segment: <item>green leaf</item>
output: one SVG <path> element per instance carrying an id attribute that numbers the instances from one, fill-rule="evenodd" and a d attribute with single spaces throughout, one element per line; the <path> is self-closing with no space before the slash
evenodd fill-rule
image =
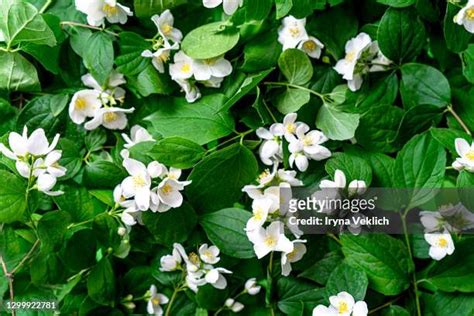
<path id="1" fill-rule="evenodd" d="M 280 311 L 288 315 L 303 315 L 303 311 L 312 311 L 313 308 L 319 304 L 324 303 L 324 289 L 316 287 L 305 282 L 289 277 L 279 279 L 277 285 L 278 301 L 277 305 Z"/>
<path id="2" fill-rule="evenodd" d="M 356 130 L 359 124 L 360 116 L 359 114 L 349 113 L 341 111 L 335 107 L 327 104 L 323 104 L 318 113 L 316 120 L 316 126 L 323 131 L 323 132 L 329 139 L 336 140 L 345 140 L 353 138 Z"/>
<path id="3" fill-rule="evenodd" d="M 456 24 L 453 20 L 455 16 L 459 11 L 459 8 L 455 4 L 448 2 L 445 16 L 443 26 L 444 36 L 446 43 L 447 48 L 452 51 L 456 53 L 461 52 L 466 49 L 471 38 L 473 35 L 465 30 L 464 26 Z"/>
<path id="4" fill-rule="evenodd" d="M 334 175 L 336 170 L 342 170 L 346 177 L 346 182 L 349 183 L 354 180 L 364 180 L 368 187 L 372 180 L 372 171 L 370 165 L 363 159 L 356 156 L 345 153 L 335 153 L 327 162 L 325 166 L 326 171 L 332 178 Z"/>
<path id="5" fill-rule="evenodd" d="M 446 153 L 438 142 L 433 139 L 430 135 L 425 133 L 414 137 L 408 142 L 398 154 L 396 159 L 393 174 L 397 176 L 394 179 L 394 186 L 401 189 L 412 188 L 407 194 L 404 201 L 406 208 L 412 208 L 422 204 L 431 199 L 436 190 L 429 190 L 432 189 L 440 188 L 443 182 L 446 162 Z"/>
<path id="6" fill-rule="evenodd" d="M 382 4 L 397 8 L 401 8 L 406 7 L 413 5 L 416 1 L 417 0 L 377 0 L 377 2 Z"/>
<path id="7" fill-rule="evenodd" d="M 208 212 L 230 206 L 242 196 L 242 187 L 254 180 L 258 170 L 257 162 L 252 152 L 245 147 L 239 144 L 233 144 L 206 157 L 199 163 L 194 168 L 188 178 L 193 183 L 186 187 L 186 192 L 189 199 L 198 210 L 204 212 Z"/>
<path id="8" fill-rule="evenodd" d="M 474 294 L 452 293 L 446 293 L 439 291 L 432 295 L 425 294 L 424 297 L 427 298 L 427 307 L 429 307 L 432 312 L 434 316 L 450 316 L 454 315 L 459 316 L 471 316 L 474 312 Z"/>
<path id="9" fill-rule="evenodd" d="M 389 8 L 382 17 L 378 31 L 377 37 L 380 49 L 385 56 L 391 60 L 399 62 L 406 62 L 412 60 L 417 56 L 418 56 L 425 43 L 426 39 L 425 30 L 423 24 L 419 19 L 415 10 L 409 8 L 405 9 L 399 9 Z"/>
<path id="10" fill-rule="evenodd" d="M 406 247 L 402 241 L 384 234 L 352 236 L 352 235 L 345 234 L 340 236 L 340 240 L 342 244 L 342 250 L 349 264 L 366 272 L 369 282 L 369 287 L 378 292 L 385 295 L 396 295 L 402 292 L 408 288 L 410 284 L 410 279 L 409 274 L 413 271 L 414 267 Z"/>
<path id="11" fill-rule="evenodd" d="M 474 83 L 474 44 L 470 44 L 465 51 L 463 51 L 460 55 L 462 63 L 463 74 L 470 83 Z"/>
<path id="12" fill-rule="evenodd" d="M 54 137 L 55 134 L 64 128 L 64 120 L 66 117 L 66 112 L 63 112 L 68 103 L 69 99 L 68 95 L 55 94 L 57 95 L 46 95 L 33 99 L 29 102 L 26 105 L 19 114 L 17 121 L 18 128 L 26 126 L 32 131 L 38 128 L 43 128 L 49 137 Z"/>
<path id="13" fill-rule="evenodd" d="M 56 253 L 52 252 L 42 252 L 34 258 L 31 262 L 30 270 L 31 280 L 32 283 L 41 286 L 62 283 L 65 272 L 65 268 L 60 257 Z"/>
<path id="14" fill-rule="evenodd" d="M 311 63 L 308 56 L 302 51 L 298 49 L 286 49 L 280 56 L 278 60 L 278 64 L 281 71 L 290 84 L 303 85 L 307 83 L 311 78 L 313 74 L 313 69 Z"/>
<path id="15" fill-rule="evenodd" d="M 86 165 L 84 175 L 84 183 L 87 187 L 94 188 L 113 188 L 125 178 L 126 174 L 123 169 L 119 167 L 115 164 L 111 162 L 103 160 L 98 160 Z"/>
<path id="16" fill-rule="evenodd" d="M 234 125 L 232 117 L 228 112 L 223 110 L 224 104 L 224 96 L 220 94 L 206 96 L 192 104 L 188 104 L 183 98 L 175 99 L 172 104 L 166 103 L 166 106 L 162 107 L 157 111 L 144 119 L 151 122 L 156 130 L 164 137 L 178 136 L 193 141 L 200 145 L 205 144 L 217 139 L 228 135 L 233 131 Z"/>
<path id="17" fill-rule="evenodd" d="M 307 91 L 291 88 L 287 88 L 277 96 L 275 102 L 275 106 L 282 114 L 286 114 L 298 111 L 303 105 L 307 104 L 310 100 L 310 93 Z"/>
<path id="18" fill-rule="evenodd" d="M 18 2 L 6 7 L 2 6 L 5 15 L 0 23 L 0 28 L 4 35 L 5 41 L 9 47 L 25 42 L 41 45 L 45 45 L 52 46 L 56 45 L 56 39 L 52 31 L 34 6 L 26 2 Z"/>
<path id="19" fill-rule="evenodd" d="M 347 292 L 353 296 L 356 301 L 363 300 L 365 297 L 369 281 L 368 280 L 366 273 L 362 270 L 357 269 L 346 263 L 341 263 L 343 264 L 338 265 L 330 275 L 326 285 L 326 293 L 328 297 L 335 295 L 343 291 Z"/>
<path id="20" fill-rule="evenodd" d="M 112 266 L 108 257 L 104 257 L 91 270 L 87 280 L 87 290 L 88 294 L 92 300 L 99 304 L 104 305 L 113 306 L 115 302 L 115 296 L 116 288 L 114 272 Z"/>
<path id="21" fill-rule="evenodd" d="M 113 68 L 114 62 L 114 56 L 113 41 L 112 36 L 104 32 L 95 32 L 88 38 L 86 46 L 83 53 L 84 65 L 100 85 L 105 85 Z"/>
<path id="22" fill-rule="evenodd" d="M 460 199 L 464 206 L 472 212 L 474 209 L 474 202 L 472 198 L 472 189 L 474 186 L 474 174 L 464 170 L 459 173 L 456 185 L 458 189 L 458 195 Z"/>
<path id="23" fill-rule="evenodd" d="M 151 49 L 150 44 L 140 35 L 136 33 L 130 32 L 121 32 L 119 36 L 120 51 L 120 55 L 116 58 L 115 62 L 117 66 L 117 70 L 125 75 L 137 75 L 144 70 L 149 63 L 148 59 L 142 57 L 141 55 L 144 50 Z"/>
<path id="24" fill-rule="evenodd" d="M 158 243 L 171 247 L 175 242 L 180 243 L 185 242 L 190 234 L 191 234 L 197 223 L 197 217 L 195 212 L 189 203 L 184 203 L 181 207 L 169 210 L 163 213 L 144 212 L 142 216 L 143 222 Z M 179 225 L 175 224 L 179 223 Z"/>
<path id="25" fill-rule="evenodd" d="M 25 199 L 26 185 L 26 181 L 18 177 L 13 174 L 3 170 L 0 170 L 0 223 L 10 223 L 19 220 L 21 220 L 27 208 L 26 197 Z"/>
<path id="26" fill-rule="evenodd" d="M 166 95 L 171 93 L 174 88 L 170 77 L 164 74 L 159 73 L 154 67 L 151 63 L 148 63 L 144 69 L 144 70 L 139 73 L 137 77 L 129 77 L 129 84 L 137 89 L 138 93 L 145 97 L 154 94 L 161 94 Z"/>
<path id="27" fill-rule="evenodd" d="M 304 278 L 314 281 L 322 285 L 326 285 L 331 274 L 337 266 L 341 264 L 343 260 L 343 257 L 340 251 L 334 251 L 326 254 L 323 258 L 297 276 Z"/>
<path id="28" fill-rule="evenodd" d="M 73 222 L 80 222 L 89 220 L 93 218 L 98 214 L 103 212 L 106 210 L 106 206 L 90 195 L 87 189 L 82 186 L 64 185 L 60 187 L 64 194 L 53 197 L 54 201 L 60 210 L 66 211 L 71 215 Z"/>
<path id="29" fill-rule="evenodd" d="M 447 256 L 442 260 L 437 262 L 428 269 L 426 280 L 432 284 L 440 290 L 446 292 L 474 292 L 474 253 L 472 250 L 472 240 L 463 240 L 455 245 L 456 248 L 454 254 Z"/>
<path id="30" fill-rule="evenodd" d="M 276 18 L 279 19 L 285 17 L 289 13 L 292 8 L 293 4 L 293 0 L 275 0 L 276 10 Z"/>
<path id="31" fill-rule="evenodd" d="M 43 215 L 38 223 L 37 229 L 38 237 L 41 242 L 41 250 L 46 253 L 49 252 L 57 251 L 61 248 L 63 241 L 64 236 L 67 230 L 67 226 L 68 226 L 71 220 L 71 216 L 67 212 L 63 211 L 53 211 L 47 213 Z"/>
<path id="32" fill-rule="evenodd" d="M 38 91 L 41 89 L 36 69 L 32 64 L 17 52 L 12 53 L 0 51 L 0 90 L 15 91 Z"/>
<path id="33" fill-rule="evenodd" d="M 246 72 L 254 72 L 268 69 L 276 65 L 281 52 L 282 48 L 281 44 L 277 40 L 277 35 L 272 32 L 267 32 L 253 39 L 245 45 L 244 50 L 244 62 L 242 66 L 242 70 Z"/>
<path id="34" fill-rule="evenodd" d="M 186 54 L 192 58 L 199 59 L 210 59 L 224 54 L 235 46 L 236 46 L 239 40 L 239 33 L 238 29 L 230 27 L 226 28 L 222 22 L 215 22 L 201 26 L 193 30 L 186 35 L 182 42 L 181 47 Z"/>
<path id="35" fill-rule="evenodd" d="M 401 95 L 404 107 L 408 109 L 417 105 L 427 104 L 436 106 L 440 108 L 444 108 L 450 103 L 451 95 L 451 89 L 448 81 L 440 71 L 430 66 L 416 63 L 410 63 L 402 66 L 401 69 L 402 76 L 400 88 Z"/>
<path id="36" fill-rule="evenodd" d="M 134 12 L 138 18 L 144 18 L 148 19 L 153 15 L 164 11 L 167 9 L 171 9 L 175 7 L 188 2 L 187 0 L 134 0 L 133 2 Z"/>
<path id="37" fill-rule="evenodd" d="M 384 313 L 383 316 L 410 316 L 410 314 L 405 308 L 395 305 L 390 305 Z"/>
<path id="38" fill-rule="evenodd" d="M 158 141 L 148 153 L 151 158 L 164 164 L 167 166 L 183 169 L 191 168 L 203 158 L 205 154 L 205 150 L 199 145 L 194 142 L 184 138 L 178 137 L 170 137 Z"/>
<path id="39" fill-rule="evenodd" d="M 356 132 L 355 136 L 358 142 L 367 149 L 385 152 L 393 152 L 397 150 L 397 145 L 392 141 L 396 138 L 400 121 L 403 115 L 403 110 L 398 107 L 389 105 L 380 105 L 376 106 L 374 105 L 366 112 L 361 116 L 359 125 Z"/>
<path id="40" fill-rule="evenodd" d="M 89 152 L 93 152 L 101 150 L 103 146 L 107 140 L 107 135 L 105 131 L 101 129 L 95 129 L 87 134 L 84 139 L 84 141 L 86 148 Z"/>
<path id="41" fill-rule="evenodd" d="M 251 218 L 251 213 L 242 209 L 232 208 L 227 208 L 219 211 L 210 213 L 205 215 L 201 218 L 200 223 L 207 235 L 209 239 L 214 244 L 226 255 L 237 258 L 246 259 L 255 257 L 254 251 L 252 245 L 248 239 L 244 230 L 246 223 Z"/>
<path id="42" fill-rule="evenodd" d="M 457 155 L 455 147 L 455 138 L 462 138 L 469 142 L 473 139 L 464 132 L 459 130 L 444 128 L 431 128 L 430 130 L 431 136 L 441 144 L 445 148 L 449 150 L 452 154 Z"/>
<path id="43" fill-rule="evenodd" d="M 86 268 L 90 267 L 95 264 L 96 236 L 92 229 L 83 229 L 76 232 L 68 240 L 65 247 L 63 255 L 64 261 L 66 266 L 70 269 L 74 271 L 79 271 Z"/>

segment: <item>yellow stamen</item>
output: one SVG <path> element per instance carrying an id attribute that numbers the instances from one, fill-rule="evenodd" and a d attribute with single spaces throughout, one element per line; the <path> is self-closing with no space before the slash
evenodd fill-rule
<path id="1" fill-rule="evenodd" d="M 294 123 L 290 123 L 286 125 L 286 128 L 287 132 L 292 133 L 294 133 L 296 130 L 296 125 Z"/>
<path id="2" fill-rule="evenodd" d="M 341 302 L 338 307 L 338 310 L 339 314 L 343 314 L 349 312 L 349 310 L 348 306 L 346 302 Z"/>
<path id="3" fill-rule="evenodd" d="M 264 241 L 265 245 L 269 247 L 274 247 L 276 245 L 276 241 L 272 236 L 268 236 Z"/>
<path id="4" fill-rule="evenodd" d="M 106 15 L 107 16 L 109 17 L 114 15 L 118 13 L 118 9 L 117 6 L 111 6 L 108 4 L 104 4 L 103 8 L 102 9 Z"/>
<path id="5" fill-rule="evenodd" d="M 106 112 L 103 117 L 105 122 L 108 123 L 115 121 L 118 119 L 118 115 L 114 112 Z"/>
<path id="6" fill-rule="evenodd" d="M 355 52 L 353 51 L 346 53 L 345 59 L 350 62 L 354 61 L 354 60 L 356 56 Z"/>
<path id="7" fill-rule="evenodd" d="M 438 241 L 438 243 L 439 247 L 443 248 L 447 248 L 448 244 L 448 241 L 444 238 L 440 238 Z"/>
<path id="8" fill-rule="evenodd" d="M 465 15 L 468 20 L 474 20 L 474 7 L 472 7 L 470 8 L 465 11 Z"/>
<path id="9" fill-rule="evenodd" d="M 198 255 L 195 253 L 193 252 L 189 254 L 189 258 L 190 262 L 196 265 L 199 265 L 200 264 L 200 260 Z"/>
<path id="10" fill-rule="evenodd" d="M 77 98 L 74 104 L 75 109 L 78 110 L 84 110 L 87 106 L 87 101 L 83 98 L 79 98 L 81 97 Z"/>
<path id="11" fill-rule="evenodd" d="M 173 190 L 172 186 L 167 183 L 162 187 L 161 191 L 166 195 L 173 191 Z"/>
<path id="12" fill-rule="evenodd" d="M 133 181 L 135 187 L 141 187 L 145 185 L 145 179 L 144 181 L 143 177 L 139 176 L 134 176 L 132 177 Z"/>
<path id="13" fill-rule="evenodd" d="M 173 27 L 167 24 L 165 24 L 161 27 L 161 31 L 162 31 L 164 35 L 169 35 L 173 29 Z"/>
<path id="14" fill-rule="evenodd" d="M 313 143 L 313 141 L 311 137 L 310 136 L 306 136 L 302 139 L 304 140 L 302 141 L 304 146 L 311 146 Z"/>
<path id="15" fill-rule="evenodd" d="M 217 59 L 215 58 L 209 58 L 211 59 L 206 59 L 205 58 L 204 63 L 210 66 L 214 65 L 216 63 Z"/>
<path id="16" fill-rule="evenodd" d="M 156 297 L 152 299 L 153 306 L 154 305 L 159 305 L 160 303 L 160 302 L 159 298 Z"/>
<path id="17" fill-rule="evenodd" d="M 313 51 L 315 50 L 317 46 L 316 46 L 315 42 L 311 41 L 306 41 L 303 45 L 304 49 L 308 51 Z"/>
<path id="18" fill-rule="evenodd" d="M 258 208 L 254 210 L 254 216 L 256 220 L 262 220 L 264 215 L 264 213 L 262 209 L 260 208 Z"/>
<path id="19" fill-rule="evenodd" d="M 465 155 L 466 158 L 471 161 L 474 161 L 474 150 L 469 150 L 471 151 L 468 151 Z"/>
<path id="20" fill-rule="evenodd" d="M 269 169 L 265 169 L 258 177 L 257 180 L 260 181 L 264 179 L 265 178 L 270 175 Z"/>
<path id="21" fill-rule="evenodd" d="M 187 73 L 191 71 L 191 67 L 190 64 L 186 63 L 182 65 L 181 70 L 183 73 Z"/>
<path id="22" fill-rule="evenodd" d="M 300 34 L 300 29 L 297 27 L 293 27 L 289 29 L 289 32 L 291 36 L 295 38 L 299 36 Z"/>

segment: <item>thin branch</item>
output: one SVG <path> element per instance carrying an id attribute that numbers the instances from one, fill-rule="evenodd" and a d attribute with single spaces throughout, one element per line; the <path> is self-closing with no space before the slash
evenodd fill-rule
<path id="1" fill-rule="evenodd" d="M 12 271 L 10 272 L 12 275 L 18 271 L 21 267 L 31 256 L 40 242 L 39 238 L 38 240 L 35 241 L 35 242 L 29 251 L 22 259 Z"/>
<path id="2" fill-rule="evenodd" d="M 452 105 L 451 104 L 447 106 L 447 111 L 451 113 L 456 120 L 461 126 L 464 130 L 469 136 L 472 136 L 472 134 L 468 127 L 467 126 L 461 118 L 454 110 Z"/>
<path id="3" fill-rule="evenodd" d="M 103 31 L 107 33 L 116 37 L 120 36 L 119 35 L 119 34 L 105 29 L 103 28 L 89 25 L 75 22 L 71 21 L 63 21 L 59 23 L 62 25 L 76 26 L 78 27 L 87 28 L 100 31 Z"/>
<path id="4" fill-rule="evenodd" d="M 47 9 L 52 3 L 54 1 L 50 0 L 47 0 L 43 6 L 40 10 L 39 13 L 44 13 Z"/>
<path id="5" fill-rule="evenodd" d="M 13 281 L 13 277 L 12 273 L 9 273 L 6 266 L 3 256 L 0 256 L 0 263 L 2 267 L 3 272 L 5 276 L 8 280 L 9 291 L 10 297 L 10 302 L 13 302 L 14 300 L 14 294 Z M 11 311 L 13 316 L 17 315 L 16 314 L 15 310 L 13 308 Z"/>

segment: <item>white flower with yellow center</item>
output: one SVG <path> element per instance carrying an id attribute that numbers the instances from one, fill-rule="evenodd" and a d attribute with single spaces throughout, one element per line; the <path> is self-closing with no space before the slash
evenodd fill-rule
<path id="1" fill-rule="evenodd" d="M 474 33 L 474 0 L 469 0 L 465 6 L 458 12 L 454 18 L 454 22 L 458 24 L 459 25 L 463 25 L 466 30 L 471 33 Z"/>
<path id="2" fill-rule="evenodd" d="M 253 216 L 247 221 L 246 228 L 247 231 L 251 231 L 256 229 L 262 226 L 266 221 L 268 215 L 273 203 L 273 201 L 269 199 L 264 198 L 262 199 L 257 199 L 253 201 L 252 206 L 252 210 Z"/>
<path id="3" fill-rule="evenodd" d="M 123 133 L 122 136 L 126 143 L 124 146 L 126 148 L 130 148 L 135 145 L 142 142 L 152 141 L 156 141 L 154 139 L 146 129 L 138 125 L 135 125 L 131 128 L 130 133 L 130 137 L 127 135 Z"/>
<path id="4" fill-rule="evenodd" d="M 65 167 L 59 165 L 59 161 L 62 155 L 62 150 L 54 150 L 49 153 L 43 158 L 37 158 L 33 164 L 33 175 L 37 177 L 42 174 L 47 173 L 55 177 L 61 177 L 65 175 L 67 170 Z"/>
<path id="5" fill-rule="evenodd" d="M 213 77 L 218 78 L 223 78 L 231 74 L 233 68 L 232 67 L 231 63 L 222 56 L 208 59 L 198 59 L 194 60 L 193 66 L 194 76 L 196 80 L 201 81 L 209 80 Z"/>
<path id="6" fill-rule="evenodd" d="M 167 304 L 169 301 L 168 297 L 163 294 L 159 293 L 157 293 L 157 289 L 155 285 L 152 285 L 149 290 L 150 294 L 150 299 L 148 300 L 147 307 L 147 312 L 152 315 L 159 316 L 163 315 L 163 309 L 161 305 Z"/>
<path id="7" fill-rule="evenodd" d="M 224 12 L 228 15 L 233 15 L 237 9 L 243 5 L 243 0 L 203 0 L 203 3 L 204 7 L 209 8 L 214 8 L 222 4 L 223 4 L 223 8 Z"/>
<path id="8" fill-rule="evenodd" d="M 324 48 L 324 45 L 316 38 L 310 35 L 307 39 L 303 40 L 298 44 L 297 48 L 301 50 L 306 53 L 309 57 L 317 59 L 321 56 L 322 49 Z"/>
<path id="9" fill-rule="evenodd" d="M 151 178 L 150 173 L 148 168 L 141 162 L 137 160 L 129 158 L 123 159 L 123 165 L 127 172 L 128 172 L 129 176 L 123 180 L 121 184 L 122 194 L 126 199 L 133 198 L 137 209 L 143 211 L 148 210 L 150 206 L 151 192 L 150 188 L 151 184 Z M 149 168 L 153 170 L 153 165 Z"/>
<path id="10" fill-rule="evenodd" d="M 461 138 L 457 138 L 455 141 L 455 147 L 457 152 L 460 157 L 456 158 L 452 165 L 454 169 L 459 170 L 465 170 L 470 172 L 474 172 L 474 142 L 470 145 L 465 139 Z"/>
<path id="11" fill-rule="evenodd" d="M 429 250 L 429 254 L 431 258 L 438 261 L 442 259 L 447 255 L 453 254 L 455 247 L 452 239 L 450 234 L 446 231 L 443 233 L 428 233 L 424 234 L 424 238 L 428 243 L 431 246 Z"/>
<path id="12" fill-rule="evenodd" d="M 155 52 L 149 51 L 151 50 L 146 50 L 142 52 L 141 56 L 147 58 L 151 58 L 153 66 L 161 73 L 165 73 L 165 69 L 164 65 L 168 62 L 170 58 L 170 54 L 172 50 L 178 50 L 180 46 L 176 43 L 172 44 L 171 46 L 167 40 L 164 41 L 164 46 L 159 48 Z"/>
<path id="13" fill-rule="evenodd" d="M 169 71 L 170 75 L 173 80 L 182 79 L 190 79 L 194 74 L 194 60 L 190 57 L 186 55 L 183 51 L 180 51 L 174 55 L 174 63 L 170 65 Z"/>
<path id="14" fill-rule="evenodd" d="M 270 224 L 267 228 L 260 227 L 256 229 L 251 231 L 247 231 L 247 235 L 249 239 L 253 244 L 255 253 L 258 259 L 261 259 L 269 253 L 273 251 L 290 253 L 293 251 L 294 247 L 293 243 L 284 235 L 284 226 L 282 222 L 276 221 Z"/>
<path id="15" fill-rule="evenodd" d="M 108 107 L 106 108 L 101 108 L 96 111 L 93 118 L 84 125 L 85 129 L 90 130 L 96 129 L 101 125 L 109 129 L 114 130 L 120 130 L 125 128 L 128 122 L 127 118 L 125 113 L 131 113 L 135 110 L 132 108 L 126 109 L 114 107 Z"/>
<path id="16" fill-rule="evenodd" d="M 292 269 L 291 264 L 292 263 L 296 262 L 302 259 L 307 250 L 305 245 L 303 244 L 307 241 L 305 240 L 293 240 L 292 242 L 294 246 L 292 251 L 288 253 L 284 252 L 281 257 L 281 271 L 283 276 L 287 276 L 291 273 Z"/>
<path id="17" fill-rule="evenodd" d="M 72 121 L 77 124 L 82 124 L 87 117 L 93 117 L 95 113 L 98 109 L 102 107 L 102 103 L 100 99 L 100 92 L 96 90 L 82 90 L 75 93 L 69 105 L 69 115 Z"/>
<path id="18" fill-rule="evenodd" d="M 285 116 L 282 123 L 276 123 L 272 124 L 273 128 L 273 131 L 278 133 L 278 135 L 284 135 L 286 140 L 289 142 L 294 139 L 297 128 L 302 125 L 306 125 L 305 123 L 299 122 L 296 121 L 297 117 L 297 113 L 290 113 L 286 115 Z"/>
<path id="19" fill-rule="evenodd" d="M 278 31 L 278 40 L 283 46 L 283 50 L 292 48 L 296 48 L 300 42 L 308 39 L 307 32 L 305 28 L 306 23 L 306 19 L 297 19 L 292 16 L 287 16 L 282 20 L 282 24 Z"/>
<path id="20" fill-rule="evenodd" d="M 159 185 L 157 189 L 157 194 L 159 198 L 160 202 L 172 208 L 176 208 L 181 206 L 183 202 L 183 197 L 180 191 L 184 189 L 184 185 L 176 180 L 172 179 L 164 179 Z"/>
<path id="21" fill-rule="evenodd" d="M 290 137 L 290 143 L 288 148 L 291 154 L 289 158 L 290 167 L 296 164 L 297 169 L 303 172 L 307 170 L 309 162 L 309 159 L 318 161 L 326 159 L 330 157 L 331 153 L 327 148 L 321 145 L 329 139 L 321 132 L 317 130 L 309 131 L 309 127 L 305 124 L 301 124 L 296 130 L 296 137 Z"/>
<path id="22" fill-rule="evenodd" d="M 199 247 L 199 255 L 202 261 L 208 264 L 215 264 L 220 261 L 220 260 L 219 256 L 220 252 L 219 248 L 213 245 L 209 247 L 206 243 Z"/>
<path id="23" fill-rule="evenodd" d="M 366 302 L 362 301 L 355 302 L 354 298 L 349 293 L 345 292 L 341 292 L 334 296 L 330 296 L 329 300 L 331 305 L 327 307 L 323 305 L 318 305 L 313 311 L 313 316 L 368 316 L 368 308 Z"/>
<path id="24" fill-rule="evenodd" d="M 171 10 L 166 9 L 161 15 L 153 15 L 151 19 L 156 26 L 160 35 L 166 40 L 171 40 L 176 43 L 180 43 L 183 37 L 182 32 L 178 29 L 174 27 L 174 18 L 170 11 Z"/>
<path id="25" fill-rule="evenodd" d="M 364 71 L 368 71 L 368 67 L 363 65 L 362 69 L 358 69 L 358 63 L 362 56 L 364 52 L 368 51 L 368 55 L 374 55 L 378 52 L 376 51 L 371 52 L 370 49 L 372 41 L 369 35 L 365 33 L 359 33 L 356 37 L 351 39 L 346 43 L 345 47 L 345 51 L 346 55 L 343 59 L 339 60 L 334 68 L 339 74 L 343 75 L 343 79 L 348 80 L 348 86 L 351 91 L 355 91 L 359 89 L 361 85 L 363 80 L 362 76 L 364 73 Z"/>
<path id="26" fill-rule="evenodd" d="M 126 83 L 126 80 L 124 79 L 124 75 L 120 73 L 115 70 L 112 70 L 106 83 L 103 87 L 100 85 L 91 74 L 82 75 L 81 79 L 84 85 L 93 89 L 100 92 L 100 98 L 103 104 L 107 104 L 114 105 L 118 102 L 123 103 L 125 95 L 125 90 L 119 86 Z"/>
<path id="27" fill-rule="evenodd" d="M 75 5 L 77 10 L 86 14 L 88 24 L 92 26 L 100 26 L 104 25 L 104 18 L 110 23 L 117 23 L 124 24 L 128 21 L 128 16 L 133 16 L 133 14 L 129 8 L 120 4 L 115 0 L 75 0 Z"/>

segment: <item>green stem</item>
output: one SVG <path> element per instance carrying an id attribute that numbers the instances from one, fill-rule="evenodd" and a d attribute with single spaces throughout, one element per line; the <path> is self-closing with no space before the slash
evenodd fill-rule
<path id="1" fill-rule="evenodd" d="M 75 26 L 80 27 L 87 28 L 100 31 L 103 31 L 111 35 L 118 37 L 120 35 L 116 33 L 102 28 L 85 24 L 75 22 L 71 21 L 63 21 L 59 24 L 64 25 Z"/>
<path id="2" fill-rule="evenodd" d="M 183 289 L 180 287 L 176 287 L 169 302 L 165 312 L 165 316 L 169 316 L 170 314 L 171 308 L 177 296 L 177 294 Z"/>
<path id="3" fill-rule="evenodd" d="M 342 245 L 339 239 L 332 233 L 326 233 L 328 234 L 326 235 L 335 241 L 341 246 L 342 246 Z"/>
<path id="4" fill-rule="evenodd" d="M 278 122 L 273 114 L 265 100 L 262 97 L 262 102 L 264 106 L 274 122 L 276 123 Z"/>
<path id="5" fill-rule="evenodd" d="M 454 110 L 452 104 L 451 104 L 447 106 L 447 111 L 451 113 L 456 120 L 461 126 L 464 130 L 469 136 L 472 136 L 472 134 L 468 127 L 467 126 L 461 118 Z"/>
<path id="6" fill-rule="evenodd" d="M 241 133 L 235 132 L 239 134 L 223 142 L 208 150 L 207 150 L 206 154 L 214 151 L 218 148 L 219 148 L 235 140 L 240 139 L 242 143 L 242 141 L 245 136 L 255 131 L 254 129 L 251 129 Z"/>
<path id="7" fill-rule="evenodd" d="M 409 209 L 407 209 L 402 216 L 402 214 L 399 215 L 401 216 L 405 240 L 409 255 L 411 261 L 413 261 L 413 256 L 411 248 L 406 221 L 406 217 L 409 211 Z M 418 291 L 418 283 L 416 277 L 415 271 L 413 271 L 412 276 L 413 287 L 414 289 L 416 307 L 418 316 L 422 316 L 421 311 L 420 301 Z"/>
<path id="8" fill-rule="evenodd" d="M 308 92 L 318 97 L 324 102 L 325 102 L 325 98 L 324 95 L 317 92 L 308 88 L 301 86 L 284 82 L 264 82 L 265 85 L 278 86 L 284 86 L 293 88 Z"/>
<path id="9" fill-rule="evenodd" d="M 401 297 L 397 297 L 381 305 L 376 307 L 368 312 L 368 314 L 370 314 L 375 313 L 375 312 L 385 308 L 391 305 L 399 299 Z"/>
<path id="10" fill-rule="evenodd" d="M 52 3 L 54 1 L 50 0 L 47 0 L 43 6 L 40 10 L 39 13 L 44 13 L 47 9 Z"/>
<path id="11" fill-rule="evenodd" d="M 37 239 L 29 251 L 21 260 L 10 273 L 12 275 L 18 271 L 22 266 L 31 256 L 36 249 L 37 246 L 39 245 L 40 241 L 41 240 Z"/>

